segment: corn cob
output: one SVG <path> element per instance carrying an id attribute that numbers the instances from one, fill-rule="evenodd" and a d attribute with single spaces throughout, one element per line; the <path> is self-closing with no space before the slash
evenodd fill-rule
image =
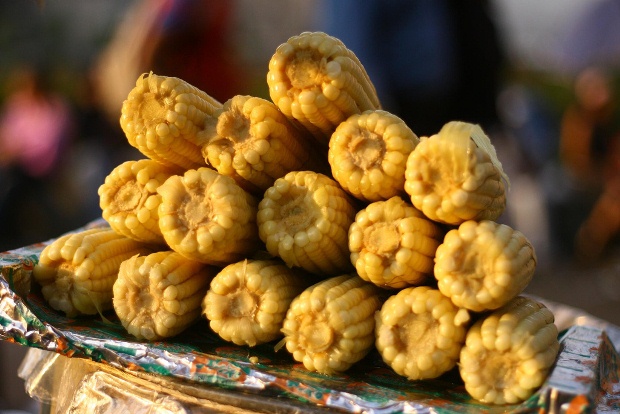
<path id="1" fill-rule="evenodd" d="M 98 190 L 99 202 L 103 217 L 109 224 L 111 228 L 120 234 L 138 241 L 149 243 L 164 244 L 165 242 L 159 228 L 159 222 L 158 208 L 162 198 L 157 193 L 157 188 L 168 178 L 179 171 L 149 159 L 144 159 L 135 161 L 126 161 L 113 169 Z"/>
<path id="2" fill-rule="evenodd" d="M 457 225 L 467 220 L 496 220 L 504 211 L 506 203 L 504 180 L 509 183 L 488 137 L 479 126 L 462 122 L 453 121 L 446 124 L 439 133 L 428 138 L 424 137 L 408 157 L 405 174 L 405 191 L 409 195 L 414 206 L 422 211 L 430 219 L 448 224 Z"/>
<path id="3" fill-rule="evenodd" d="M 186 171 L 183 176 L 172 176 L 161 185 L 157 190 L 162 199 L 159 209 L 159 226 L 166 242 L 170 248 L 191 260 L 195 260 L 214 265 L 224 265 L 240 260 L 250 253 L 255 251 L 260 243 L 256 224 L 257 200 L 238 186 L 232 178 L 224 176 L 209 168 L 205 167 Z"/>
<path id="4" fill-rule="evenodd" d="M 291 301 L 309 285 L 307 275 L 291 269 L 278 260 L 246 260 L 228 265 L 215 276 L 202 303 L 202 314 L 209 322 L 211 328 L 224 340 L 240 345 L 253 346 L 271 341 L 282 336 L 281 328 Z"/>
<path id="5" fill-rule="evenodd" d="M 529 298 L 518 296 L 503 307 L 485 316 L 474 324 L 467 332 L 465 344 L 461 351 L 459 361 L 459 370 L 467 391 L 473 398 L 489 404 L 512 404 L 527 400 L 545 380 L 559 352 L 558 331 L 554 323 L 554 314 L 541 303 Z"/>
<path id="6" fill-rule="evenodd" d="M 198 132 L 203 129 L 204 123 L 221 104 L 207 94 L 179 78 L 160 76 L 151 73 L 141 75 L 122 106 L 120 124 L 130 144 L 147 157 L 168 166 L 175 166 L 185 170 L 206 166 L 201 150 L 203 143 L 199 141 Z"/>
<path id="7" fill-rule="evenodd" d="M 202 149 L 206 162 L 222 174 L 230 176 L 243 188 L 255 194 L 262 193 L 273 184 L 275 180 L 294 170 L 306 169 L 319 172 L 328 170 L 327 163 L 320 157 L 312 157 L 313 150 L 309 142 L 302 134 L 279 110 L 272 102 L 256 97 L 237 95 L 224 103 L 223 107 L 215 112 L 214 117 L 208 118 L 202 133 L 206 137 L 206 143 Z"/>
<path id="8" fill-rule="evenodd" d="M 505 225 L 486 220 L 480 222 L 468 221 L 447 233 L 441 245 L 437 248 L 435 260 L 434 275 L 438 282 L 438 288 L 458 306 L 477 312 L 499 308 L 522 292 L 530 282 L 534 274 L 537 261 L 533 246 L 522 233 Z"/>
<path id="9" fill-rule="evenodd" d="M 387 299 L 376 316 L 376 347 L 385 362 L 398 374 L 412 380 L 430 379 L 438 377 L 455 366 L 465 339 L 469 316 L 467 311 L 457 307 L 439 291 L 427 286 L 407 287 Z"/>
<path id="10" fill-rule="evenodd" d="M 405 170 L 408 157 L 420 140 L 401 119 L 394 115 L 382 110 L 374 110 L 351 116 L 337 127 L 329 142 L 328 159 L 333 177 L 344 189 L 357 198 L 364 201 L 376 201 L 385 200 L 397 195 L 404 194 Z"/>
<path id="11" fill-rule="evenodd" d="M 135 256 L 123 262 L 120 266 L 118 278 L 113 286 L 113 307 L 123 326 L 129 333 L 139 339 L 154 341 L 175 336 L 200 319 L 201 311 L 201 302 L 217 269 L 199 262 L 187 259 L 175 252 L 169 250 L 157 252 L 144 256 Z"/>
<path id="12" fill-rule="evenodd" d="M 60 237 L 44 248 L 40 255 L 38 264 L 33 268 L 33 277 L 41 285 L 44 298 L 52 308 L 63 312 L 69 317 L 84 315 L 94 315 L 112 308 L 112 288 L 117 276 L 121 262 L 134 255 L 149 253 L 153 250 L 141 243 L 118 234 L 112 229 L 105 227 L 90 229 L 65 235 Z"/>
<path id="13" fill-rule="evenodd" d="M 296 120 L 297 124 L 308 131 L 322 144 L 327 147 L 329 139 L 336 127 L 350 116 L 367 110 L 380 109 L 380 104 L 374 86 L 359 59 L 338 39 L 321 32 L 304 32 L 297 36 L 293 36 L 277 48 L 269 63 L 267 79 L 271 99 L 288 118 Z"/>
<path id="14" fill-rule="evenodd" d="M 386 201 L 379 201 L 372 203 L 357 213 L 355 221 L 349 228 L 349 246 L 351 261 L 361 278 L 384 288 L 400 288 L 423 283 L 433 271 L 435 251 L 443 239 L 443 230 L 435 223 L 425 218 L 421 212 L 408 204 L 399 197 L 395 196 Z"/>
<path id="15" fill-rule="evenodd" d="M 349 259 L 348 240 L 348 229 L 354 220 L 356 211 L 348 196 L 334 180 L 324 175 L 309 171 L 294 171 L 275 181 L 274 185 L 267 190 L 259 205 L 257 219 L 260 239 L 264 242 L 269 253 L 282 259 L 287 265 L 300 267 L 313 274 L 330 275 L 351 271 L 353 267 Z"/>
<path id="16" fill-rule="evenodd" d="M 378 288 L 353 274 L 345 274 L 324 280 L 308 288 L 293 300 L 286 316 L 282 330 L 286 347 L 296 361 L 303 363 L 306 369 L 325 374 L 344 372 L 361 359 L 373 348 L 374 338 L 374 313 L 382 306 Z"/>

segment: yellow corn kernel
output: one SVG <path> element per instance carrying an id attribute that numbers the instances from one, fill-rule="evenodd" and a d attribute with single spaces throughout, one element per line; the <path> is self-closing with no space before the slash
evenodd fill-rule
<path id="1" fill-rule="evenodd" d="M 412 204 L 432 220 L 453 225 L 457 225 L 467 220 L 495 220 L 500 217 L 506 206 L 505 188 L 504 181 L 509 183 L 488 137 L 479 126 L 463 122 L 454 121 L 446 124 L 439 133 L 428 138 L 422 137 L 420 142 L 408 157 L 405 174 L 405 191 L 410 196 Z"/>
<path id="2" fill-rule="evenodd" d="M 459 371 L 468 393 L 477 400 L 491 404 L 516 404 L 529 398 L 544 382 L 559 352 L 558 330 L 554 323 L 554 314 L 540 302 L 519 295 L 503 307 L 483 316 L 467 332 L 465 344 L 461 351 L 459 361 Z"/>
<path id="3" fill-rule="evenodd" d="M 204 131 L 200 133 L 205 136 L 206 143 L 202 149 L 206 162 L 223 175 L 231 176 L 244 189 L 255 194 L 261 194 L 272 185 L 275 180 L 294 170 L 328 171 L 327 164 L 322 157 L 313 156 L 314 150 L 307 139 L 280 111 L 272 102 L 256 97 L 237 95 L 224 103 L 223 107 L 215 112 L 214 116 L 207 119 Z"/>
<path id="4" fill-rule="evenodd" d="M 394 196 L 404 194 L 405 172 L 408 157 L 420 140 L 401 119 L 390 113 L 380 110 L 370 110 L 358 115 L 352 115 L 337 127 L 329 142 L 328 159 L 333 177 L 348 192 L 357 198 L 364 201 L 375 201 L 386 200 Z"/>
<path id="5" fill-rule="evenodd" d="M 535 272 L 537 260 L 533 246 L 522 233 L 506 225 L 484 220 L 479 222 L 469 221 L 462 223 L 459 227 L 448 232 L 436 252 L 434 274 L 438 282 L 438 288 L 458 306 L 477 312 L 499 308 L 522 292 L 530 282 Z"/>
<path id="6" fill-rule="evenodd" d="M 257 219 L 260 237 L 270 254 L 280 257 L 287 265 L 302 268 L 313 274 L 334 275 L 352 270 L 352 265 L 349 259 L 348 240 L 348 229 L 354 220 L 356 211 L 347 193 L 332 178 L 310 171 L 294 171 L 275 181 L 274 185 L 267 190 L 259 205 Z"/>
<path id="7" fill-rule="evenodd" d="M 174 251 L 161 251 L 144 256 L 134 256 L 120 264 L 118 279 L 113 286 L 113 307 L 123 326 L 134 337 L 151 341 L 165 339 L 179 334 L 200 319 L 202 300 L 217 269 L 197 261 L 189 260 Z"/>
<path id="8" fill-rule="evenodd" d="M 267 79 L 271 99 L 285 115 L 307 130 L 322 144 L 327 147 L 329 139 L 338 125 L 350 116 L 367 110 L 380 109 L 380 103 L 374 86 L 359 59 L 338 39 L 321 32 L 304 32 L 297 36 L 293 36 L 277 48 L 269 63 Z"/>
<path id="9" fill-rule="evenodd" d="M 303 363 L 306 369 L 325 374 L 332 374 L 345 371 L 368 354 L 373 347 L 374 341 L 374 315 L 381 305 L 379 288 L 363 280 L 354 274 L 345 274 L 324 280 L 308 288 L 293 300 L 287 313 L 282 330 L 286 347 L 296 361 Z"/>
<path id="10" fill-rule="evenodd" d="M 401 288 L 412 285 L 419 285 L 426 281 L 433 271 L 435 251 L 443 239 L 444 232 L 437 224 L 428 219 L 418 210 L 401 199 L 395 196 L 386 201 L 379 201 L 372 203 L 357 213 L 355 221 L 349 228 L 349 241 L 350 259 L 361 278 L 384 288 Z"/>
<path id="11" fill-rule="evenodd" d="M 430 379 L 438 377 L 455 366 L 465 339 L 469 316 L 467 311 L 457 307 L 439 291 L 427 286 L 407 287 L 387 299 L 376 316 L 376 347 L 385 362 L 398 374 L 412 380 Z"/>
<path id="12" fill-rule="evenodd" d="M 161 185 L 157 190 L 162 199 L 159 209 L 159 227 L 169 247 L 189 259 L 215 265 L 224 265 L 240 260 L 256 250 L 260 243 L 256 224 L 257 200 L 237 185 L 232 178 L 224 176 L 209 168 L 205 167 L 186 171 L 183 176 L 173 175 Z"/>
<path id="13" fill-rule="evenodd" d="M 221 104 L 207 94 L 179 78 L 160 76 L 151 73 L 141 75 L 123 103 L 121 111 L 120 124 L 130 144 L 147 157 L 168 166 L 179 167 L 184 170 L 206 166 L 201 150 L 203 143 L 199 141 L 198 132 L 203 129 L 204 123 Z"/>
<path id="14" fill-rule="evenodd" d="M 254 346 L 274 340 L 282 336 L 281 330 L 286 313 L 292 300 L 310 285 L 308 276 L 297 270 L 293 270 L 278 260 L 246 260 L 227 265 L 215 276 L 202 303 L 202 314 L 209 322 L 211 328 L 224 340 L 240 345 Z"/>
<path id="15" fill-rule="evenodd" d="M 65 235 L 55 240 L 42 250 L 38 263 L 33 270 L 33 277 L 41 285 L 44 298 L 52 308 L 63 312 L 69 317 L 84 315 L 94 315 L 112 308 L 112 288 L 117 276 L 121 262 L 134 255 L 150 253 L 152 249 L 146 245 L 121 235 L 108 227 L 90 229 Z"/>
<path id="16" fill-rule="evenodd" d="M 112 170 L 98 190 L 99 202 L 103 217 L 109 224 L 112 229 L 125 236 L 146 243 L 164 244 L 165 242 L 159 228 L 159 220 L 158 209 L 161 199 L 157 192 L 157 188 L 167 179 L 180 171 L 149 159 L 144 159 L 135 161 L 127 161 L 119 165 Z"/>

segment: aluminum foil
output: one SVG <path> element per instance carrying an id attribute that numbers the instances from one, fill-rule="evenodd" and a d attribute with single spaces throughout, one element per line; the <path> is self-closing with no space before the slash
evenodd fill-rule
<path id="1" fill-rule="evenodd" d="M 170 341 L 149 343 L 137 341 L 125 331 L 113 312 L 106 313 L 104 318 L 68 318 L 47 306 L 36 285 L 31 283 L 31 272 L 40 252 L 49 241 L 0 254 L 0 338 L 29 347 L 49 351 L 71 358 L 79 358 L 104 364 L 122 371 L 153 374 L 161 380 L 183 380 L 197 386 L 211 386 L 223 390 L 239 390 L 252 394 L 275 397 L 284 404 L 288 401 L 305 404 L 309 408 L 327 407 L 345 412 L 410 413 L 555 413 L 620 412 L 620 369 L 619 364 L 620 328 L 597 319 L 575 309 L 538 298 L 554 312 L 557 324 L 561 331 L 561 349 L 555 365 L 546 382 L 536 394 L 522 404 L 505 406 L 486 405 L 469 398 L 455 369 L 434 380 L 410 381 L 396 374 L 384 364 L 377 352 L 373 352 L 344 374 L 331 376 L 309 372 L 293 360 L 285 350 L 275 351 L 273 343 L 250 348 L 233 345 L 222 340 L 210 330 L 206 321 L 201 321 Z M 105 226 L 105 222 L 95 221 L 86 227 Z"/>

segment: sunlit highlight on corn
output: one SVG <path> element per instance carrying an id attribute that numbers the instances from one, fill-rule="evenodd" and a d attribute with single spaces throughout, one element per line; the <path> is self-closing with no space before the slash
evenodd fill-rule
<path id="1" fill-rule="evenodd" d="M 267 79 L 271 99 L 286 116 L 294 120 L 313 135 L 326 148 L 330 137 L 339 124 L 352 115 L 369 110 L 380 109 L 380 104 L 374 86 L 359 59 L 338 39 L 321 32 L 304 32 L 297 36 L 293 36 L 277 48 L 269 63 Z"/>

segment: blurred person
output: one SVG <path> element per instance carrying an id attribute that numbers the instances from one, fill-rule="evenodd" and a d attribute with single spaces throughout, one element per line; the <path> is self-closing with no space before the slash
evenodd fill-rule
<path id="1" fill-rule="evenodd" d="M 128 143 L 117 119 L 111 121 L 102 108 L 99 96 L 96 92 L 91 71 L 81 76 L 76 76 L 74 92 L 72 100 L 75 118 L 75 136 L 54 181 L 54 192 L 63 194 L 59 207 L 65 212 L 67 225 L 72 229 L 79 227 L 102 216 L 99 201 L 98 188 L 104 182 L 106 177 L 115 167 L 128 160 L 144 158 L 142 154 Z"/>
<path id="2" fill-rule="evenodd" d="M 95 65 L 97 91 L 107 112 L 112 119 L 119 120 L 121 105 L 141 74 L 152 71 L 158 75 L 178 77 L 207 93 L 221 102 L 243 92 L 245 76 L 238 63 L 232 35 L 235 1 L 173 0 L 142 0 L 135 3 L 117 29 L 111 42 L 103 52 Z"/>
<path id="3" fill-rule="evenodd" d="M 73 124 L 72 112 L 68 103 L 60 96 L 50 89 L 43 70 L 33 67 L 19 69 L 13 84 L 15 88 L 5 101 L 0 116 L 0 165 L 2 169 L 2 186 L 4 193 L 0 203 L 0 231 L 3 239 L 1 245 L 2 250 L 19 247 L 24 244 L 36 242 L 38 237 L 51 237 L 57 223 L 55 219 L 49 188 L 63 155 L 71 140 Z"/>
<path id="4" fill-rule="evenodd" d="M 610 246 L 614 243 L 620 233 L 620 173 L 620 163 L 617 162 L 620 157 L 620 151 L 616 142 L 616 147 L 613 151 L 616 153 L 616 173 L 606 179 L 601 193 L 584 223 L 580 227 L 576 239 L 576 251 L 579 257 L 583 260 L 590 261 L 598 259 L 610 250 Z"/>
<path id="5" fill-rule="evenodd" d="M 135 85 L 138 76 L 145 71 L 147 58 L 152 52 L 153 43 L 149 39 L 156 36 L 159 29 L 159 25 L 169 0 L 144 0 L 135 2 L 127 11 L 124 18 L 115 30 L 112 38 L 93 64 L 93 91 L 99 98 L 102 109 L 111 122 L 118 122 L 122 103 Z"/>
<path id="6" fill-rule="evenodd" d="M 560 161 L 578 187 L 595 192 L 595 201 L 580 224 L 575 239 L 575 253 L 578 258 L 588 260 L 595 260 L 601 257 L 608 246 L 620 232 L 620 115 L 617 96 L 614 90 L 611 75 L 599 67 L 589 67 L 581 72 L 576 78 L 574 85 L 575 100 L 567 109 L 562 120 L 560 146 Z"/>
<path id="7" fill-rule="evenodd" d="M 70 110 L 68 104 L 59 96 L 51 92 L 41 71 L 30 68 L 20 69 L 16 84 L 16 90 L 6 100 L 0 126 L 0 161 L 4 167 L 13 166 L 28 177 L 41 178 L 49 175 L 55 168 L 60 158 L 61 152 L 67 142 L 70 116 Z"/>
<path id="8" fill-rule="evenodd" d="M 494 128 L 499 122 L 496 107 L 504 56 L 489 3 L 485 1 L 467 2 L 456 0 L 392 0 L 388 1 L 324 0 L 322 6 L 323 30 L 340 39 L 355 53 L 365 67 L 376 88 L 384 108 L 402 118 L 417 135 L 434 135 L 447 121 L 460 120 L 479 124 L 486 129 Z"/>
<path id="9" fill-rule="evenodd" d="M 610 76 L 603 70 L 595 67 L 591 67 L 581 72 L 577 77 L 574 83 L 574 101 L 567 109 L 563 117 L 562 124 L 560 147 L 560 154 L 563 164 L 576 179 L 585 185 L 599 185 L 601 176 L 604 170 L 608 167 L 605 158 L 610 145 L 615 139 L 618 120 L 614 119 L 617 103 L 612 88 Z"/>
<path id="10" fill-rule="evenodd" d="M 489 1 L 464 2 L 457 0 L 371 0 L 367 1 L 345 0 L 321 0 L 319 16 L 322 21 L 319 27 L 327 33 L 340 39 L 354 52 L 364 66 L 376 89 L 383 108 L 401 118 L 419 137 L 437 134 L 447 122 L 456 120 L 479 124 L 491 139 L 505 170 L 513 180 L 509 196 L 517 195 L 519 199 L 508 204 L 506 211 L 500 219 L 504 223 L 512 225 L 525 222 L 533 224 L 524 228 L 532 231 L 528 236 L 538 240 L 545 240 L 533 232 L 542 233 L 540 222 L 530 214 L 540 207 L 540 197 L 536 188 L 512 173 L 520 171 L 523 155 L 519 147 L 511 142 L 499 113 L 498 104 L 506 62 L 504 50 L 495 21 L 495 11 Z"/>
<path id="11" fill-rule="evenodd" d="M 242 85 L 244 77 L 241 68 L 236 63 L 237 56 L 232 40 L 234 10 L 237 4 L 233 1 L 173 0 L 161 23 L 161 32 L 155 43 L 149 62 L 153 71 L 160 74 L 179 77 L 207 93 L 222 103 L 245 89 Z"/>

